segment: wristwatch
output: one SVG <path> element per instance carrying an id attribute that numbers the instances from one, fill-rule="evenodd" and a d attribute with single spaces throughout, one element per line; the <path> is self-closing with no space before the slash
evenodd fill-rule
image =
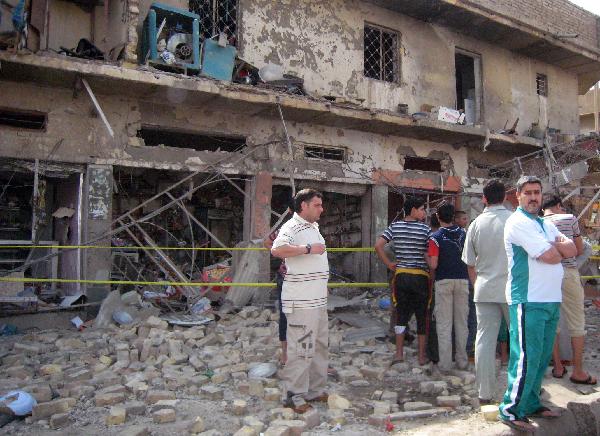
<path id="1" fill-rule="evenodd" d="M 310 243 L 309 243 L 307 244 L 306 245 L 306 250 L 307 248 L 306 254 L 310 254 L 311 250 L 312 247 Z"/>

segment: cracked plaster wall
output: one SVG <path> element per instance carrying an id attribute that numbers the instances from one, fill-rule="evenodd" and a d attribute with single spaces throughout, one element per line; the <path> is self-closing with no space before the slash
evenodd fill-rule
<path id="1" fill-rule="evenodd" d="M 364 101 L 365 106 L 395 111 L 399 103 L 409 104 L 409 112 L 419 111 L 422 104 L 440 105 L 454 107 L 456 97 L 455 88 L 454 55 L 456 47 L 480 54 L 482 59 L 484 123 L 492 129 L 501 130 L 508 119 L 510 124 L 520 117 L 517 129 L 520 134 L 525 133 L 533 121 L 548 119 L 551 126 L 569 132 L 578 131 L 577 77 L 559 68 L 518 55 L 494 45 L 461 35 L 438 25 L 433 25 L 357 0 L 306 0 L 273 2 L 266 0 L 240 0 L 240 56 L 260 68 L 269 61 L 283 65 L 285 71 L 303 77 L 307 91 L 320 95 L 332 95 Z M 363 73 L 363 27 L 366 22 L 393 29 L 401 33 L 401 47 L 400 51 L 402 78 L 400 85 L 364 78 Z M 536 94 L 536 72 L 548 75 L 550 93 L 546 105 Z"/>

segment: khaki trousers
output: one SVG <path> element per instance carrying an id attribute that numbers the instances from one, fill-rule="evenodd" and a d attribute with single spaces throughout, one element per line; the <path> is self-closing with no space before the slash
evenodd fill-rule
<path id="1" fill-rule="evenodd" d="M 287 351 L 288 357 L 287 362 L 282 372 L 282 378 L 288 395 L 298 395 L 310 400 L 326 392 L 327 384 L 328 352 L 328 318 L 326 306 L 315 309 L 296 309 L 291 313 L 286 314 L 287 318 Z"/>
<path id="2" fill-rule="evenodd" d="M 578 270 L 575 268 L 564 267 L 564 275 L 562 283 L 562 294 L 561 317 L 565 317 L 569 332 L 570 337 L 579 337 L 585 335 L 584 293 L 584 291 Z"/>
<path id="3" fill-rule="evenodd" d="M 452 329 L 454 326 L 455 346 L 455 358 L 458 368 L 465 369 L 468 365 L 468 359 L 466 349 L 466 345 L 468 334 L 468 329 L 467 324 L 469 309 L 469 301 L 468 280 L 464 279 L 443 279 L 435 282 L 435 305 L 434 310 L 438 340 L 439 356 L 439 368 L 444 371 L 450 370 L 452 366 Z"/>

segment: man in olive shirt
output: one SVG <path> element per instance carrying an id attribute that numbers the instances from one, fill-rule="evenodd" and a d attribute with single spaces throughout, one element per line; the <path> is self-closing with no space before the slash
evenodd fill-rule
<path id="1" fill-rule="evenodd" d="M 470 279 L 474 286 L 474 297 L 477 319 L 477 330 L 475 348 L 475 365 L 479 398 L 482 404 L 490 403 L 494 395 L 496 384 L 496 345 L 501 321 L 503 317 L 508 325 L 508 309 L 505 292 L 508 271 L 506 254 L 504 248 L 504 228 L 506 221 L 512 213 L 503 206 L 505 195 L 505 186 L 498 180 L 490 180 L 483 189 L 483 198 L 486 208 L 471 224 L 468 230 L 462 256 L 463 262 L 467 264 Z"/>

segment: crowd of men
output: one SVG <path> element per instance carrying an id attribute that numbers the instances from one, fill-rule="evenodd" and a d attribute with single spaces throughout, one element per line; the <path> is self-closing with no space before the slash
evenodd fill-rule
<path id="1" fill-rule="evenodd" d="M 535 428 L 529 417 L 556 418 L 561 412 L 544 407 L 540 401 L 542 379 L 552 357 L 554 361 L 552 375 L 560 379 L 568 372 L 561 360 L 556 338 L 560 313 L 565 318 L 571 340 L 573 356 L 572 383 L 594 385 L 598 380 L 583 369 L 584 325 L 583 291 L 575 257 L 585 252 L 576 217 L 565 211 L 560 198 L 552 195 L 543 197 L 541 180 L 523 175 L 515 185 L 518 208 L 514 212 L 505 207 L 506 189 L 502 182 L 491 179 L 483 189 L 484 211 L 469 226 L 467 214 L 443 203 L 428 221 L 437 228 L 428 226 L 424 201 L 416 197 L 406 197 L 403 206 L 404 216 L 385 229 L 375 243 L 375 252 L 392 273 L 391 294 L 396 320 L 394 328 L 396 350 L 390 365 L 404 361 L 404 345 L 410 319 L 415 315 L 419 364 L 424 365 L 432 359 L 441 373 L 447 373 L 454 367 L 465 370 L 469 367 L 469 330 L 475 334 L 474 357 L 477 387 L 481 404 L 493 403 L 496 389 L 496 351 L 504 323 L 509 329 L 510 356 L 508 363 L 507 389 L 499 406 L 499 416 L 502 422 L 517 430 L 531 431 Z M 323 195 L 317 191 L 304 188 L 294 198 L 294 214 L 266 244 L 274 256 L 284 259 L 285 266 L 281 275 L 280 332 L 284 354 L 282 376 L 286 388 L 285 405 L 301 412 L 308 410 L 312 401 L 327 401 L 328 359 L 327 285 L 329 274 L 326 246 L 317 223 L 323 210 Z M 429 352 L 432 339 L 437 339 L 436 356 Z M 386 251 L 388 244 L 392 246 L 393 260 Z M 427 329 L 435 318 L 435 333 Z"/>

